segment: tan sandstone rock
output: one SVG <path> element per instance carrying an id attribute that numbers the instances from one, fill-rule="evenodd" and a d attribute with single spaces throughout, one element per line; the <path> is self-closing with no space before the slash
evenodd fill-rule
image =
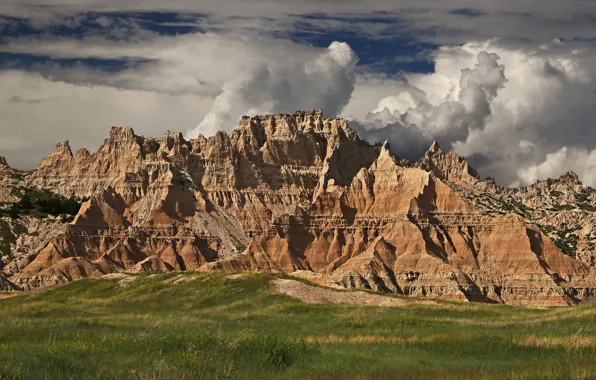
<path id="1" fill-rule="evenodd" d="M 510 189 L 497 186 L 493 180 L 482 180 L 466 160 L 451 152 L 443 152 L 436 142 L 417 164 L 398 158 L 390 150 L 388 144 L 372 146 L 360 139 L 342 118 L 323 118 L 321 110 L 267 116 L 243 117 L 235 131 L 187 140 L 179 133 L 168 133 L 158 138 L 138 137 L 130 127 L 113 127 L 104 143 L 94 154 L 82 149 L 73 155 L 67 141 L 59 144 L 25 179 L 25 185 L 48 189 L 60 194 L 87 198 L 73 222 L 29 249 L 29 253 L 5 265 L 5 277 L 22 288 L 50 285 L 79 278 L 103 276 L 108 273 L 183 270 L 266 271 L 310 274 L 328 285 L 430 297 L 524 305 L 567 305 L 595 295 L 594 238 L 596 195 L 572 174 L 524 188 Z M 574 251 L 579 261 L 562 252 L 562 228 L 565 240 L 577 235 Z"/>

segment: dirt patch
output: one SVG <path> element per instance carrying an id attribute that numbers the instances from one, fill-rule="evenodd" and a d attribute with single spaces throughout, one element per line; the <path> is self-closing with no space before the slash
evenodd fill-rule
<path id="1" fill-rule="evenodd" d="M 179 285 L 187 282 L 195 280 L 197 277 L 190 276 L 182 274 L 176 276 L 164 281 L 164 283 L 168 284 L 171 286 Z"/>
<path id="2" fill-rule="evenodd" d="M 328 336 L 310 336 L 305 339 L 307 343 L 330 344 L 350 343 L 351 344 L 398 344 L 402 345 L 416 343 L 425 343 L 437 341 L 445 341 L 451 338 L 439 335 L 426 336 L 422 337 L 417 336 L 401 337 L 370 336 L 364 336 L 360 335 L 358 336 L 344 337 L 332 335 Z"/>
<path id="3" fill-rule="evenodd" d="M 103 279 L 114 280 L 118 280 L 118 284 L 119 288 L 124 288 L 136 281 L 139 277 L 140 276 L 134 276 L 124 273 L 109 273 L 99 278 Z"/>
<path id="4" fill-rule="evenodd" d="M 286 279 L 274 279 L 271 283 L 278 292 L 300 300 L 306 303 L 313 304 L 320 304 L 324 303 L 369 306 L 398 307 L 413 303 L 436 304 L 434 301 L 411 301 L 398 298 L 360 291 L 337 291 L 332 289 L 312 286 L 296 280 Z"/>
<path id="5" fill-rule="evenodd" d="M 13 292 L 0 293 L 0 300 L 10 298 L 23 294 L 23 292 L 15 292 L 17 291 Z"/>
<path id="6" fill-rule="evenodd" d="M 239 273 L 241 274 L 237 274 L 227 275 L 226 278 L 233 280 L 244 279 L 249 277 L 249 275 L 245 273 Z"/>
<path id="7" fill-rule="evenodd" d="M 183 279 L 185 276 L 183 274 L 179 274 L 177 275 L 164 280 L 163 283 L 166 284 L 170 285 L 181 279 Z"/>
<path id="8" fill-rule="evenodd" d="M 106 274 L 100 277 L 100 279 L 117 280 L 121 280 L 132 276 L 128 275 L 130 274 L 120 273 L 108 273 L 110 274 Z"/>

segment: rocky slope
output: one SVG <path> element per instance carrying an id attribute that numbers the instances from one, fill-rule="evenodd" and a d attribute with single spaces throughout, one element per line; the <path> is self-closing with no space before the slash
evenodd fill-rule
<path id="1" fill-rule="evenodd" d="M 359 139 L 343 119 L 322 117 L 321 111 L 243 118 L 235 131 L 186 141 L 181 134 L 167 134 L 158 139 L 138 136 L 128 127 L 113 127 L 103 145 L 93 155 L 84 149 L 73 154 L 67 142 L 59 143 L 53 152 L 23 179 L 28 187 L 46 189 L 66 197 L 88 198 L 72 222 L 49 227 L 53 232 L 36 241 L 28 238 L 27 254 L 12 254 L 13 260 L 5 260 L 2 278 L 5 287 L 30 288 L 114 272 L 160 270 L 255 270 L 310 273 L 320 281 L 330 285 L 453 299 L 514 304 L 568 305 L 594 296 L 596 291 L 596 271 L 594 267 L 594 191 L 582 185 L 573 174 L 517 190 L 497 187 L 492 180 L 483 181 L 464 159 L 434 144 L 420 161 L 413 163 L 394 156 L 387 145 L 373 146 Z M 30 227 L 22 236 L 31 236 Z M 30 226 L 35 222 L 21 218 Z M 18 244 L 10 243 L 15 253 Z"/>
<path id="2" fill-rule="evenodd" d="M 443 152 L 437 144 L 436 143 L 417 164 L 421 168 L 431 171 L 439 178 L 449 183 L 452 188 L 460 193 L 465 200 L 481 213 L 494 216 L 512 212 L 518 215 L 528 222 L 538 226 L 542 232 L 552 239 L 563 252 L 592 266 L 596 265 L 596 191 L 588 186 L 582 184 L 575 173 L 569 172 L 556 179 L 548 179 L 526 187 L 512 188 L 497 186 L 491 177 L 482 182 L 477 173 L 471 168 L 466 160 L 451 152 Z"/>
<path id="3" fill-rule="evenodd" d="M 17 187 L 21 184 L 23 179 L 23 173 L 10 167 L 4 157 L 0 157 L 0 204 L 8 203 L 18 201 L 18 197 L 15 193 L 13 189 Z"/>

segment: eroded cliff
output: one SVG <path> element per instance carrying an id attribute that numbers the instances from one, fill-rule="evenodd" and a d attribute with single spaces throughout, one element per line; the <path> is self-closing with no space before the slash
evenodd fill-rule
<path id="1" fill-rule="evenodd" d="M 4 263 L 2 283 L 26 289 L 119 271 L 184 270 L 245 270 L 316 273 L 329 284 L 414 295 L 511 304 L 568 305 L 595 295 L 594 245 L 590 245 L 593 229 L 583 222 L 594 219 L 594 192 L 571 177 L 519 189 L 500 188 L 489 180 L 484 182 L 466 160 L 434 144 L 417 164 L 394 157 L 387 145 L 373 146 L 359 139 L 343 119 L 323 117 L 320 110 L 268 116 L 245 117 L 231 134 L 219 132 L 214 137 L 185 140 L 181 134 L 167 134 L 159 138 L 138 137 L 130 127 L 113 127 L 103 145 L 93 155 L 84 149 L 73 154 L 67 142 L 63 142 L 24 179 L 27 186 L 49 190 L 67 197 L 87 198 L 72 222 L 57 222 L 60 226 L 35 248 Z M 547 227 L 561 228 L 564 223 L 584 223 L 585 232 L 570 253 Z M 565 204 L 584 205 L 581 213 L 570 214 L 571 208 L 549 210 L 559 203 L 551 199 L 565 199 Z"/>

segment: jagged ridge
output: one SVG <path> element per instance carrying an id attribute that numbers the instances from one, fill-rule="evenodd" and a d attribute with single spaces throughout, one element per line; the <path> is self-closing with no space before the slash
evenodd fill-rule
<path id="1" fill-rule="evenodd" d="M 269 116 L 245 117 L 231 134 L 219 132 L 214 137 L 185 140 L 181 134 L 167 134 L 158 139 L 138 136 L 128 127 L 116 127 L 94 155 L 83 149 L 73 155 L 67 141 L 61 144 L 25 179 L 30 186 L 48 188 L 61 194 L 90 197 L 66 232 L 53 238 L 9 279 L 24 289 L 117 271 L 173 270 L 267 270 L 321 274 L 328 283 L 409 294 L 502 303 L 559 305 L 574 303 L 594 295 L 595 287 L 593 262 L 576 260 L 563 253 L 533 222 L 502 207 L 482 207 L 479 194 L 488 192 L 498 203 L 510 198 L 527 208 L 538 189 L 566 187 L 587 195 L 586 204 L 593 204 L 593 194 L 573 179 L 517 190 L 500 188 L 489 180 L 484 182 L 466 160 L 434 144 L 417 164 L 396 158 L 386 146 L 373 146 L 361 140 L 342 118 L 323 118 L 321 110 Z"/>

